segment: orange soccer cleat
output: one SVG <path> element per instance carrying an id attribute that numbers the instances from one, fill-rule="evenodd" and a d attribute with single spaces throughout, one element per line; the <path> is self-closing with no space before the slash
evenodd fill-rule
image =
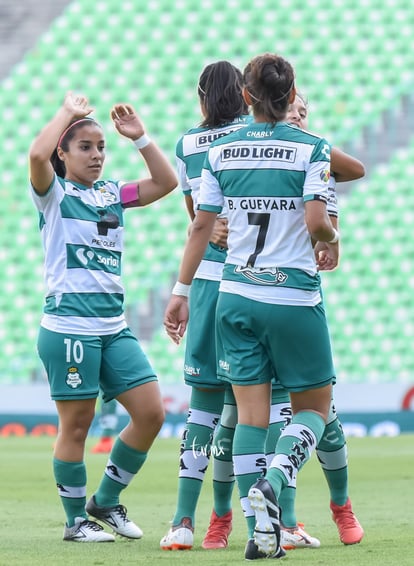
<path id="1" fill-rule="evenodd" d="M 346 545 L 358 544 L 362 539 L 364 535 L 363 529 L 353 512 L 350 499 L 348 498 L 347 502 L 342 506 L 334 504 L 331 500 L 330 507 L 333 520 L 336 524 L 338 529 L 341 542 Z"/>
<path id="2" fill-rule="evenodd" d="M 92 453 L 110 453 L 112 449 L 113 443 L 113 439 L 110 437 L 102 437 L 99 441 L 91 450 Z"/>

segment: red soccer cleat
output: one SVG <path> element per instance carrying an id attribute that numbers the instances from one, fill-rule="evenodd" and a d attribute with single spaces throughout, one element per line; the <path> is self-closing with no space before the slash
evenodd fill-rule
<path id="1" fill-rule="evenodd" d="M 347 502 L 341 506 L 337 505 L 331 501 L 330 506 L 333 520 L 336 524 L 338 529 L 341 542 L 346 545 L 358 544 L 362 539 L 364 535 L 363 529 L 353 512 L 350 499 L 348 498 Z"/>
<path id="2" fill-rule="evenodd" d="M 228 545 L 228 538 L 232 530 L 232 510 L 220 517 L 213 510 L 211 515 L 209 527 L 202 543 L 202 547 L 205 549 L 213 549 L 226 548 Z"/>
<path id="3" fill-rule="evenodd" d="M 91 450 L 92 453 L 110 453 L 112 449 L 113 443 L 113 439 L 110 437 L 102 437 L 99 441 Z"/>

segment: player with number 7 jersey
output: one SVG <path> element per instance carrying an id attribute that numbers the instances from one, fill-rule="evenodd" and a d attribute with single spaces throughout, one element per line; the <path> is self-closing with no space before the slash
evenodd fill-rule
<path id="1" fill-rule="evenodd" d="M 266 475 L 251 486 L 247 498 L 256 520 L 254 538 L 247 541 L 245 559 L 282 557 L 278 500 L 283 489 L 294 482 L 299 471 L 308 460 L 322 437 L 328 417 L 335 375 L 329 334 L 321 294 L 321 286 L 313 245 L 315 241 L 324 242 L 329 253 L 337 257 L 338 232 L 333 226 L 327 211 L 328 185 L 330 174 L 330 145 L 325 139 L 285 123 L 286 113 L 296 94 L 294 72 L 289 62 L 277 54 L 266 53 L 253 58 L 244 69 L 243 97 L 253 111 L 254 123 L 212 143 L 207 154 L 202 174 L 197 213 L 185 248 L 178 278 L 164 316 L 165 331 L 178 343 L 186 330 L 188 318 L 188 297 L 193 276 L 202 258 L 217 215 L 225 206 L 228 211 L 228 249 L 216 309 L 216 334 L 218 377 L 231 384 L 237 405 L 238 421 L 234 432 L 233 454 L 243 455 L 243 460 L 252 470 L 259 454 L 263 454 L 268 431 L 272 381 L 276 378 L 289 393 L 293 417 L 282 433 Z M 235 471 L 240 491 L 243 478 Z"/>
<path id="2" fill-rule="evenodd" d="M 220 212 L 223 206 L 227 208 L 229 225 L 228 252 L 220 290 L 276 304 L 303 304 L 314 305 L 320 302 L 320 281 L 308 231 L 304 221 L 305 203 L 310 200 L 320 200 L 326 204 L 330 162 L 330 146 L 326 140 L 283 122 L 270 129 L 266 123 L 253 123 L 211 144 L 202 174 L 202 183 L 199 198 L 199 209 Z"/>

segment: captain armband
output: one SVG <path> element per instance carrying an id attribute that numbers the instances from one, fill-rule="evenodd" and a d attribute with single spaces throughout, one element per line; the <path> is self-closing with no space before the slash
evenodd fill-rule
<path id="1" fill-rule="evenodd" d="M 139 183 L 130 183 L 121 187 L 120 198 L 121 196 L 121 202 L 124 208 L 129 208 L 139 206 Z"/>

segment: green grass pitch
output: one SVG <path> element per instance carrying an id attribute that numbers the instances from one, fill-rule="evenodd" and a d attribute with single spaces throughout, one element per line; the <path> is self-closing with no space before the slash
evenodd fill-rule
<path id="1" fill-rule="evenodd" d="M 129 515 L 144 531 L 144 537 L 138 542 L 118 538 L 114 544 L 81 544 L 62 541 L 64 517 L 52 475 L 52 437 L 9 437 L 0 439 L 0 500 L 1 516 L 0 539 L 0 566 L 49 566 L 139 565 L 205 565 L 224 566 L 244 563 L 244 547 L 246 540 L 246 528 L 235 490 L 233 499 L 234 525 L 228 549 L 207 551 L 201 549 L 201 542 L 208 523 L 212 505 L 211 469 L 207 473 L 196 516 L 195 545 L 192 551 L 168 552 L 159 550 L 159 541 L 168 529 L 176 502 L 178 439 L 158 439 L 139 475 L 123 494 L 122 503 L 127 506 Z M 381 565 L 412 566 L 414 562 L 413 527 L 414 517 L 414 435 L 404 435 L 394 438 L 349 438 L 350 494 L 355 511 L 365 530 L 365 536 L 361 544 L 346 547 L 340 543 L 336 528 L 330 517 L 328 489 L 315 455 L 299 475 L 297 498 L 297 515 L 309 532 L 321 540 L 321 548 L 289 551 L 282 563 L 294 565 L 376 566 Z M 88 472 L 88 498 L 97 485 L 103 472 L 107 456 L 90 454 L 89 450 L 96 439 L 89 438 L 86 457 Z"/>

